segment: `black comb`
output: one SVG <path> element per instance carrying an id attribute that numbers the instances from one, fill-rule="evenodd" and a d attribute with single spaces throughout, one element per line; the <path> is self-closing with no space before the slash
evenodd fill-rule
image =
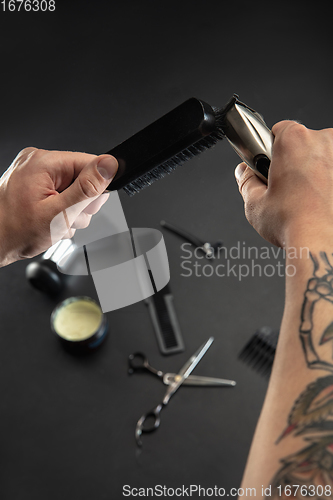
<path id="1" fill-rule="evenodd" d="M 184 351 L 184 344 L 179 325 L 173 304 L 173 297 L 169 285 L 166 285 L 163 289 L 156 293 L 145 301 L 148 307 L 159 347 L 162 354 L 167 355 Z"/>
<path id="2" fill-rule="evenodd" d="M 256 332 L 244 347 L 240 353 L 239 358 L 264 376 L 269 377 L 270 375 L 275 355 L 279 334 L 279 330 L 275 330 L 269 327 L 263 327 L 256 331 Z"/>
<path id="3" fill-rule="evenodd" d="M 106 153 L 112 155 L 118 160 L 119 166 L 118 171 L 108 189 L 112 191 L 122 189 L 131 196 L 173 171 L 176 167 L 213 146 L 224 137 L 222 129 L 225 113 L 230 103 L 222 110 L 212 107 L 208 104 L 196 98 L 191 98 L 117 146 Z M 234 102 L 234 98 L 230 101 Z"/>

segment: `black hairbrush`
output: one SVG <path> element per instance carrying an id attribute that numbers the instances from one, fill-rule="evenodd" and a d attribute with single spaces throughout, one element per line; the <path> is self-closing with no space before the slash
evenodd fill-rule
<path id="1" fill-rule="evenodd" d="M 174 170 L 178 166 L 216 144 L 220 140 L 226 137 L 239 156 L 252 168 L 261 179 L 267 182 L 268 170 L 270 163 L 273 137 L 260 114 L 238 100 L 236 93 L 223 109 L 213 107 L 203 101 L 193 98 L 188 100 L 108 152 L 118 159 L 119 167 L 118 172 L 109 187 L 110 191 L 123 188 L 127 194 L 132 195 Z"/>

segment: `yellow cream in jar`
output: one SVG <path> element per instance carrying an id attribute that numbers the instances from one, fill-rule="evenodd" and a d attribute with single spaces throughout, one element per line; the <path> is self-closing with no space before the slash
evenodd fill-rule
<path id="1" fill-rule="evenodd" d="M 73 341 L 79 341 L 84 340 L 92 336 L 97 331 L 101 324 L 103 316 L 103 314 L 100 308 L 95 302 L 81 298 L 80 299 L 63 304 L 56 313 L 53 322 L 53 327 L 57 334 L 66 340 Z"/>

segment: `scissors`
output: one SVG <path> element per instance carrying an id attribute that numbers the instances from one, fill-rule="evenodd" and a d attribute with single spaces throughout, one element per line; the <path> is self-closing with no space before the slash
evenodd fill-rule
<path id="1" fill-rule="evenodd" d="M 204 355 L 212 343 L 214 338 L 210 337 L 207 342 L 202 345 L 199 349 L 185 364 L 178 373 L 173 382 L 169 383 L 167 390 L 161 403 L 160 403 L 154 408 L 141 416 L 137 423 L 136 427 L 135 436 L 138 446 L 142 446 L 141 437 L 142 433 L 152 432 L 158 428 L 160 424 L 160 414 L 163 408 L 168 404 L 171 397 L 185 381 Z M 147 360 L 146 366 L 143 364 L 140 366 L 158 376 L 159 378 L 163 378 L 163 373 L 156 370 L 149 365 Z M 140 358 L 142 359 L 146 362 L 146 358 Z"/>
<path id="2" fill-rule="evenodd" d="M 179 374 L 171 373 L 165 373 L 152 367 L 144 354 L 140 352 L 137 352 L 129 355 L 128 362 L 129 366 L 128 373 L 132 374 L 138 371 L 146 371 L 155 375 L 166 385 L 170 385 L 181 378 Z M 200 386 L 235 386 L 236 382 L 232 380 L 210 377 L 190 375 L 183 381 L 183 385 Z"/>

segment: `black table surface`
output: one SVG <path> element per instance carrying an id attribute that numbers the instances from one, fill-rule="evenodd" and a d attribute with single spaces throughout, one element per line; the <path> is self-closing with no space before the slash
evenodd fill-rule
<path id="1" fill-rule="evenodd" d="M 268 382 L 237 357 L 241 349 L 257 329 L 266 325 L 278 329 L 283 310 L 284 279 L 277 272 L 277 263 L 283 263 L 283 255 L 273 256 L 270 246 L 258 236 L 245 219 L 233 172 L 239 159 L 225 141 L 214 148 L 177 169 L 175 173 L 130 199 L 121 191 L 120 196 L 129 226 L 159 228 L 160 219 L 170 220 L 208 241 L 222 240 L 227 248 L 269 248 L 270 258 L 255 259 L 255 263 L 274 271 L 273 276 L 260 276 L 257 267 L 253 276 L 217 276 L 213 263 L 212 277 L 202 276 L 203 260 L 192 258 L 191 267 L 197 262 L 198 275 L 184 276 L 182 240 L 164 231 L 171 273 L 170 285 L 186 348 L 183 353 L 167 357 L 160 354 L 147 310 L 142 302 L 108 313 L 109 335 L 102 348 L 86 356 L 76 356 L 64 350 L 50 330 L 50 313 L 61 299 L 74 295 L 97 296 L 90 277 L 71 277 L 63 294 L 53 299 L 32 288 L 25 279 L 26 262 L 21 261 L 0 270 L 0 499 L 5 500 L 99 500 L 120 499 L 131 488 L 177 487 L 195 485 L 207 488 L 238 488 Z M 332 126 L 330 15 L 316 7 L 290 3 L 269 6 L 263 2 L 233 4 L 219 1 L 62 2 L 57 0 L 55 12 L 0 12 L 1 98 L 0 168 L 2 173 L 23 146 L 102 153 L 193 95 L 221 107 L 236 91 L 245 102 L 263 114 L 269 126 L 284 118 L 299 119 L 312 129 Z M 176 372 L 193 352 L 212 334 L 216 340 L 193 373 L 237 380 L 236 388 L 180 388 L 161 415 L 161 426 L 155 433 L 144 435 L 142 451 L 138 451 L 133 435 L 138 417 L 159 402 L 166 390 L 159 380 L 147 374 L 127 375 L 127 356 L 134 351 L 143 351 L 157 369 Z M 251 258 L 239 258 L 229 263 L 251 265 Z"/>

